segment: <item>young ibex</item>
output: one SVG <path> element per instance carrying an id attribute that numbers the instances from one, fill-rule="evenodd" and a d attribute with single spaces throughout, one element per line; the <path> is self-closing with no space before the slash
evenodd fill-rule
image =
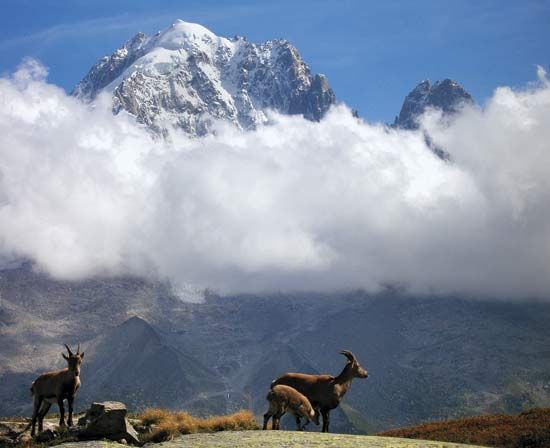
<path id="1" fill-rule="evenodd" d="M 339 352 L 348 358 L 348 362 L 341 373 L 336 377 L 329 375 L 314 375 L 298 373 L 288 373 L 280 377 L 272 382 L 271 388 L 281 385 L 286 385 L 294 388 L 307 397 L 314 408 L 319 409 L 323 417 L 323 421 L 322 432 L 328 432 L 329 428 L 329 412 L 338 406 L 341 400 L 350 387 L 353 378 L 364 378 L 368 377 L 368 373 L 358 362 L 353 353 L 347 350 Z"/>
<path id="2" fill-rule="evenodd" d="M 69 427 L 73 425 L 72 415 L 74 398 L 80 386 L 80 367 L 85 353 L 80 353 L 80 343 L 78 346 L 77 353 L 74 355 L 70 348 L 65 343 L 69 356 L 62 354 L 63 358 L 68 362 L 68 367 L 62 370 L 49 372 L 41 375 L 32 383 L 31 390 L 34 399 L 33 408 L 31 436 L 35 436 L 35 426 L 38 418 L 38 431 L 41 432 L 43 428 L 43 421 L 44 417 L 49 410 L 52 403 L 57 403 L 60 411 L 60 426 L 65 426 L 64 415 L 64 407 L 63 400 L 67 398 L 69 411 L 68 422 Z"/>
<path id="3" fill-rule="evenodd" d="M 276 385 L 271 389 L 266 397 L 269 403 L 269 409 L 264 415 L 264 419 L 263 430 L 267 429 L 268 420 L 272 417 L 272 429 L 276 430 L 280 430 L 280 419 L 286 412 L 290 412 L 295 416 L 298 430 L 303 430 L 308 423 L 313 420 L 319 426 L 319 418 L 308 399 L 302 394 L 295 389 L 291 387 L 283 385 Z M 300 420 L 301 416 L 306 420 L 302 427 Z"/>

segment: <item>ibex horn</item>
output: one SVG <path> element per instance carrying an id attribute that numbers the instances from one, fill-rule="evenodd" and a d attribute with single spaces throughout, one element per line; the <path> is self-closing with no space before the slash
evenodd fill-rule
<path id="1" fill-rule="evenodd" d="M 71 350 L 67 344 L 64 344 L 70 356 L 73 356 L 73 354 Z"/>
<path id="2" fill-rule="evenodd" d="M 354 355 L 351 351 L 346 350 L 342 350 L 340 353 L 345 356 L 347 357 L 350 362 L 356 361 L 356 359 Z"/>
<path id="3" fill-rule="evenodd" d="M 78 343 L 77 354 L 77 355 L 80 354 L 80 343 Z"/>

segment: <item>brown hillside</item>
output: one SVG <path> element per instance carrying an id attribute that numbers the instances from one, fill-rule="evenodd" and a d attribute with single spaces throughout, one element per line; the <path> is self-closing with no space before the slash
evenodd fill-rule
<path id="1" fill-rule="evenodd" d="M 493 415 L 463 418 L 454 420 L 432 422 L 404 428 L 395 429 L 378 434 L 384 436 L 431 440 L 435 440 L 508 448 L 535 448 L 550 447 L 550 408 L 536 408 L 517 415 Z"/>

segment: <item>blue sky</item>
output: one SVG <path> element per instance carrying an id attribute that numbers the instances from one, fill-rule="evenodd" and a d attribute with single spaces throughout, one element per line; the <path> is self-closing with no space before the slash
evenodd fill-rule
<path id="1" fill-rule="evenodd" d="M 398 113 L 405 95 L 422 79 L 436 80 L 448 77 L 459 81 L 481 104 L 498 85 L 521 86 L 535 79 L 536 64 L 550 68 L 550 1 L 536 0 L 509 1 L 505 0 L 477 0 L 355 1 L 349 0 L 327 1 L 207 1 L 87 0 L 2 0 L 2 13 L 0 17 L 0 73 L 10 73 L 26 55 L 40 59 L 50 70 L 49 80 L 69 91 L 99 57 L 109 54 L 138 31 L 153 33 L 168 26 L 176 19 L 200 23 L 221 36 L 243 35 L 254 41 L 283 37 L 293 42 L 313 71 L 326 74 L 338 98 L 359 111 L 366 119 L 389 121 Z"/>

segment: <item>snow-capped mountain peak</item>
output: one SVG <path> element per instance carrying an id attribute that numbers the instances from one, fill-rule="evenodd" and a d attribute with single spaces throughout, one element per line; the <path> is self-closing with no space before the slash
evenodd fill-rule
<path id="1" fill-rule="evenodd" d="M 266 121 L 266 110 L 273 110 L 285 114 L 301 114 L 312 120 L 319 120 L 336 100 L 324 75 L 313 75 L 296 50 L 287 40 L 271 40 L 257 45 L 239 37 L 231 39 L 220 37 L 201 25 L 178 20 L 168 28 L 150 37 L 140 32 L 112 54 L 99 60 L 72 92 L 83 101 L 93 101 L 100 92 L 112 93 L 114 112 L 126 111 L 158 133 L 165 134 L 172 128 L 180 128 L 190 135 L 195 136 L 208 133 L 214 120 L 228 121 L 242 129 L 251 129 Z"/>
<path id="2" fill-rule="evenodd" d="M 201 48 L 204 50 L 209 50 L 213 43 L 226 43 L 227 39 L 219 37 L 206 28 L 199 24 L 185 22 L 178 19 L 175 23 L 165 30 L 156 35 L 153 40 L 156 46 L 171 50 L 176 50 L 190 47 Z"/>

